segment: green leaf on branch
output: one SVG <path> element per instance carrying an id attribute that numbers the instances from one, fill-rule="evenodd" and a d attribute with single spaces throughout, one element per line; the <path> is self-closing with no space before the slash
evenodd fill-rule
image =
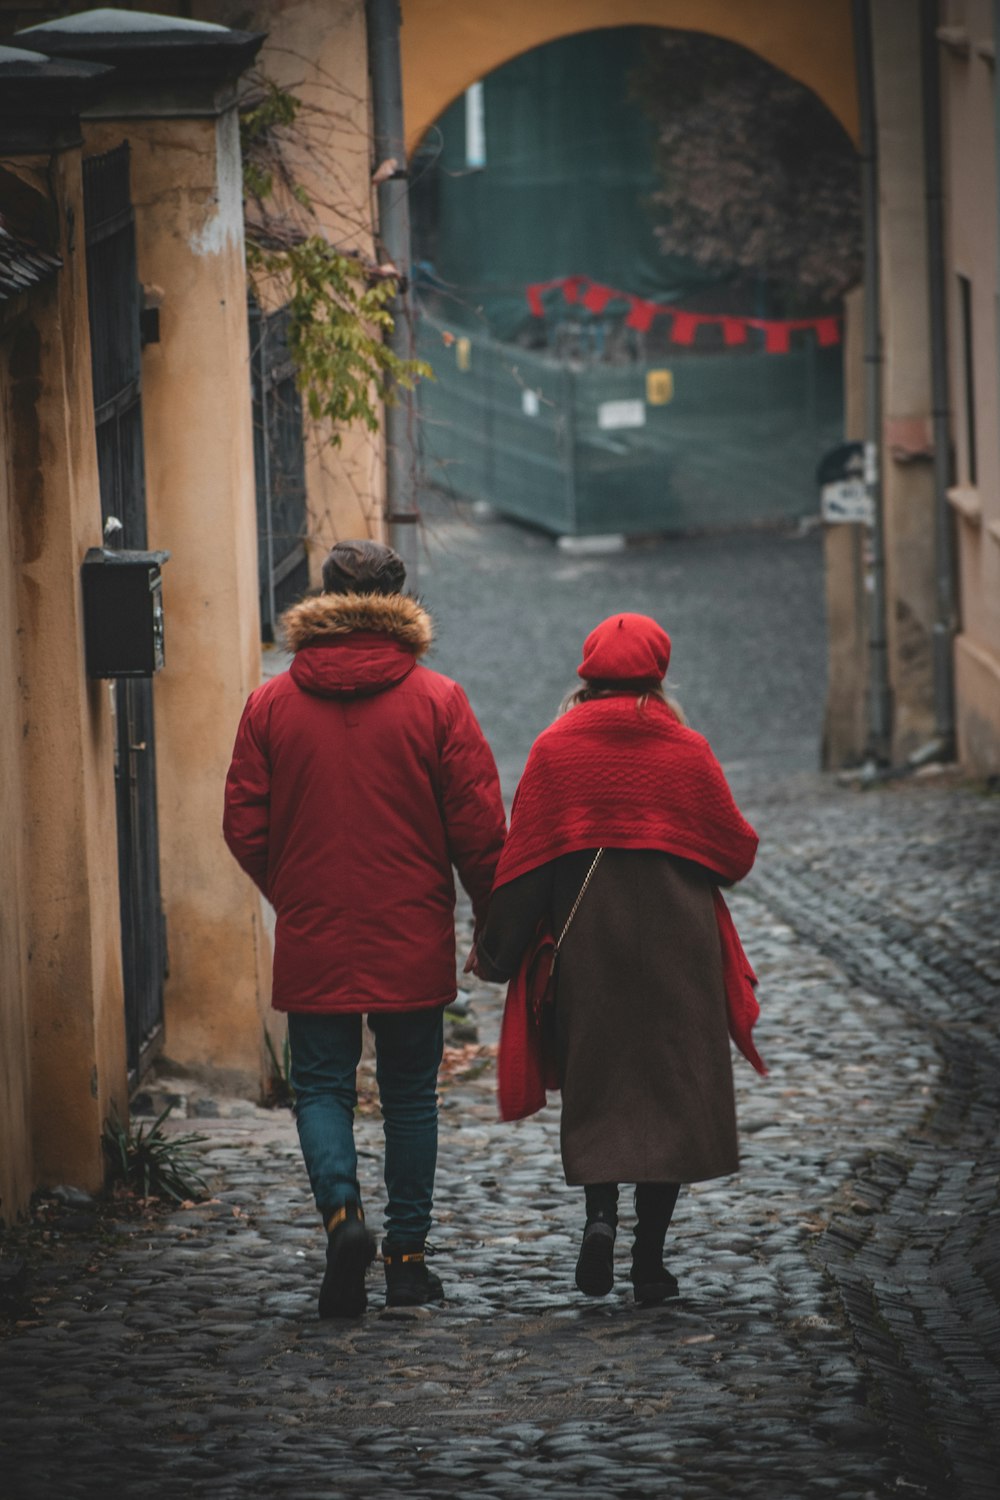
<path id="1" fill-rule="evenodd" d="M 397 292 L 397 281 L 355 255 L 337 247 L 315 228 L 313 206 L 307 190 L 294 177 L 284 147 L 301 111 L 301 101 L 265 79 L 251 106 L 241 114 L 245 199 L 255 205 L 262 218 L 246 220 L 247 265 L 249 285 L 263 306 L 280 304 L 288 309 L 287 342 L 298 385 L 313 421 L 330 423 L 328 439 L 336 447 L 342 442 L 339 428 L 358 422 L 373 433 L 380 427 L 381 404 L 394 402 L 398 388 L 412 389 L 419 378 L 433 378 L 431 368 L 423 361 L 401 359 L 387 342 L 395 327 L 391 307 Z"/>

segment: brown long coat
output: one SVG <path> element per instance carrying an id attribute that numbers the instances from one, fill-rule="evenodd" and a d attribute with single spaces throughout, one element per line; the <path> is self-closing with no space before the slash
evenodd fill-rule
<path id="1" fill-rule="evenodd" d="M 562 1105 L 561 1143 L 566 1182 L 572 1184 L 700 1181 L 734 1172 L 738 1166 L 734 1094 L 720 948 L 710 878 L 700 866 L 660 852 L 607 849 L 577 912 L 560 955 L 557 1006 Z M 479 944 L 480 964 L 497 980 L 510 976 L 543 914 L 558 936 L 594 857 L 592 851 L 564 856 L 510 882 L 495 893 Z"/>

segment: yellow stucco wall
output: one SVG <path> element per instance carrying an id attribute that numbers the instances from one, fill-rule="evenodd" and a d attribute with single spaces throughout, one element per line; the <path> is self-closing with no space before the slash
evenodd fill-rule
<path id="1" fill-rule="evenodd" d="M 257 63 L 258 70 L 295 94 L 304 106 L 285 146 L 297 180 L 306 190 L 315 209 L 317 225 L 335 245 L 371 257 L 374 252 L 369 131 L 369 91 L 364 0 L 240 0 L 197 0 L 193 12 L 196 17 L 268 33 Z M 311 576 L 316 586 L 324 554 L 336 539 L 351 536 L 383 537 L 385 468 L 382 438 L 357 424 L 338 433 L 339 443 L 331 443 L 329 424 L 312 422 L 306 415 L 305 424 Z"/>
<path id="2" fill-rule="evenodd" d="M 100 1131 L 112 1107 L 124 1115 L 127 1106 L 120 944 L 111 706 L 107 690 L 85 676 L 79 567 L 85 552 L 101 540 L 101 516 L 94 440 L 79 151 L 69 151 L 35 164 L 60 211 L 63 271 L 31 294 L 7 341 L 3 370 L 9 447 L 7 480 L 18 656 L 0 687 L 4 712 L 14 715 L 21 764 L 12 764 L 9 732 L 0 747 L 7 765 L 3 778 L 19 797 L 20 838 L 3 856 L 16 865 L 20 954 L 4 958 L 5 979 L 21 980 L 21 998 L 4 996 L 2 1028 L 16 1049 L 27 1027 L 27 1059 L 15 1056 L 10 1065 L 23 1068 L 20 1109 L 28 1105 L 30 1160 L 7 1170 L 23 1186 L 66 1181 L 94 1190 L 103 1180 Z"/>
<path id="3" fill-rule="evenodd" d="M 637 25 L 688 29 L 722 37 L 748 47 L 813 90 L 854 137 L 858 131 L 850 0 L 823 0 L 819 4 L 796 0 L 544 0 L 508 0 L 500 6 L 488 0 L 401 0 L 403 23 L 401 36 L 405 115 L 408 146 L 411 151 L 445 108 L 471 84 L 514 56 L 562 36 L 595 29 Z"/>
<path id="4" fill-rule="evenodd" d="M 221 836 L 222 795 L 235 732 L 247 696 L 260 680 L 255 499 L 237 116 L 230 109 L 219 117 L 85 121 L 86 152 L 105 151 L 126 137 L 130 141 L 139 279 L 160 295 L 160 340 L 144 349 L 142 369 L 149 544 L 172 553 L 162 575 L 167 665 L 154 684 L 162 889 L 171 967 L 165 989 L 165 1052 L 171 1060 L 197 1071 L 208 1069 L 235 1087 L 253 1092 L 263 1075 L 263 1023 L 269 995 L 269 960 L 257 892 L 232 860 Z"/>

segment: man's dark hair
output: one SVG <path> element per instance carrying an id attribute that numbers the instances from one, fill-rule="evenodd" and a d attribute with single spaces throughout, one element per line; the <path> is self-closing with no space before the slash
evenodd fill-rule
<path id="1" fill-rule="evenodd" d="M 406 573 L 403 561 L 393 549 L 383 544 L 368 540 L 348 540 L 336 543 L 329 552 L 322 566 L 322 583 L 324 592 L 333 594 L 356 593 L 392 594 L 401 592 L 405 583 Z"/>

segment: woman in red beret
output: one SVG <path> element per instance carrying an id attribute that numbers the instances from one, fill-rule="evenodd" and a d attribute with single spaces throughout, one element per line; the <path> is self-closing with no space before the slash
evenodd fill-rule
<path id="1" fill-rule="evenodd" d="M 684 724 L 662 690 L 671 648 L 667 633 L 650 617 L 622 613 L 602 622 L 588 637 L 578 672 L 584 683 L 568 700 L 560 717 L 535 741 L 514 800 L 510 830 L 474 959 L 478 974 L 492 980 L 512 979 L 503 1037 L 512 1036 L 511 1007 L 526 1007 L 527 977 L 540 945 L 559 935 L 554 1069 L 562 1092 L 561 1149 L 566 1182 L 585 1188 L 586 1219 L 575 1282 L 585 1295 L 604 1296 L 612 1287 L 619 1183 L 635 1184 L 636 1223 L 630 1276 L 637 1302 L 655 1303 L 677 1294 L 677 1281 L 662 1263 L 663 1246 L 680 1185 L 733 1173 L 738 1161 L 729 1033 L 761 1073 L 765 1070 L 749 1036 L 757 1011 L 752 975 L 718 888 L 745 877 L 754 862 L 758 836 L 741 815 L 706 740 Z M 501 1115 L 513 1119 L 543 1104 L 545 1094 L 526 1103 L 518 1087 L 524 1052 L 502 1039 L 499 1066 Z"/>

